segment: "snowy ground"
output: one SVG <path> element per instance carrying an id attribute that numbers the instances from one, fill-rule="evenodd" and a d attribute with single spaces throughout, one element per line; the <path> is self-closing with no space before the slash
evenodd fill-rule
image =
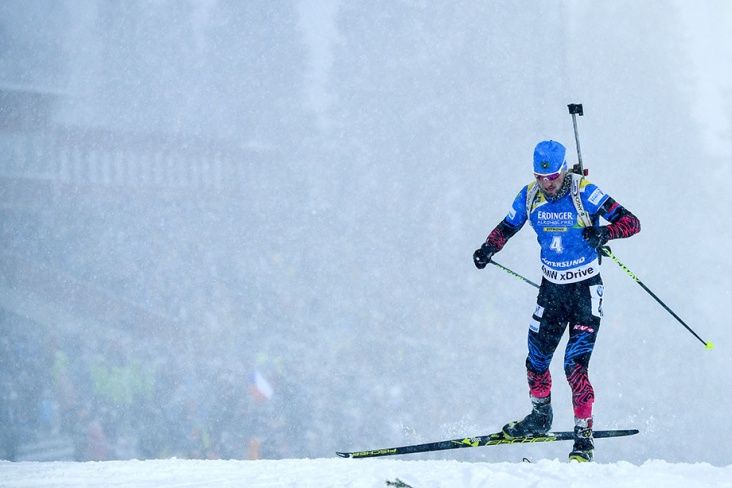
<path id="1" fill-rule="evenodd" d="M 571 464 L 557 460 L 545 460 L 534 463 L 471 463 L 455 461 L 376 459 L 301 459 L 270 461 L 200 461 L 171 459 L 151 461 L 120 461 L 77 463 L 71 462 L 0 462 L 0 487 L 25 488 L 39 488 L 136 487 L 140 488 L 239 487 L 373 487 L 396 486 L 419 488 L 436 487 L 584 487 L 662 487 L 666 488 L 709 487 L 732 487 L 732 466 L 718 467 L 707 464 L 675 464 L 654 460 L 638 466 L 626 462 L 612 463 Z"/>

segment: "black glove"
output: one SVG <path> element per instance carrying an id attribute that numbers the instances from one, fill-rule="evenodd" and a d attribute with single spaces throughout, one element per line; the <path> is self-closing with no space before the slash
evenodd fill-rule
<path id="1" fill-rule="evenodd" d="M 589 244 L 593 248 L 597 249 L 603 246 L 608 242 L 610 235 L 609 231 L 607 226 L 594 226 L 590 227 L 585 227 L 582 232 L 582 236 Z"/>
<path id="2" fill-rule="evenodd" d="M 491 262 L 491 257 L 495 254 L 496 250 L 493 246 L 485 242 L 481 247 L 481 248 L 475 251 L 473 255 L 473 259 L 475 266 L 479 269 L 485 268 L 487 264 Z"/>

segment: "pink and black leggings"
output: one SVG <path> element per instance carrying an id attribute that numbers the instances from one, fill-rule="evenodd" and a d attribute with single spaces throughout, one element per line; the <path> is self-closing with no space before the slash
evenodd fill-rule
<path id="1" fill-rule="evenodd" d="M 594 391 L 588 376 L 588 366 L 595 343 L 602 316 L 602 300 L 604 291 L 600 275 L 578 283 L 556 284 L 543 279 L 528 334 L 528 347 L 529 353 L 526 361 L 528 382 L 531 396 L 538 399 L 546 398 L 550 395 L 552 382 L 549 366 L 565 330 L 569 329 L 569 338 L 564 357 L 564 371 L 572 391 L 572 398 L 575 418 L 586 419 L 591 418 L 594 399 Z"/>

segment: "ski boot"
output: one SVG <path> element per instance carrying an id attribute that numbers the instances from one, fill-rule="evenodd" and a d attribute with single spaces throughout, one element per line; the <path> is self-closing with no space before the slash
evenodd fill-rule
<path id="1" fill-rule="evenodd" d="M 576 418 L 575 421 L 573 450 L 569 453 L 569 461 L 585 462 L 589 462 L 593 460 L 593 455 L 594 445 L 592 429 L 592 418 L 586 419 L 580 419 Z"/>
<path id="2" fill-rule="evenodd" d="M 503 427 L 502 431 L 507 438 L 513 438 L 542 435 L 548 432 L 551 428 L 553 419 L 553 415 L 550 397 L 540 399 L 532 397 L 532 412 L 522 420 L 509 423 Z"/>

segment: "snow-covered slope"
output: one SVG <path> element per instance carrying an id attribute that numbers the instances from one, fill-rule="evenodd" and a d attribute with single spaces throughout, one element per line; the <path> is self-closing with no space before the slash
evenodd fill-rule
<path id="1" fill-rule="evenodd" d="M 612 463 L 569 464 L 558 460 L 545 460 L 534 463 L 469 463 L 456 461 L 372 459 L 368 460 L 336 459 L 308 459 L 244 461 L 190 460 L 171 459 L 150 461 L 120 461 L 79 463 L 67 462 L 40 463 L 26 462 L 0 462 L 0 487 L 25 488 L 73 488 L 124 487 L 149 488 L 174 487 L 319 487 L 359 487 L 410 486 L 414 488 L 443 487 L 543 487 L 606 487 L 610 488 L 631 487 L 647 488 L 652 487 L 676 488 L 701 487 L 732 487 L 732 466 L 716 467 L 709 464 L 673 464 L 653 459 L 638 466 L 626 462 Z"/>

